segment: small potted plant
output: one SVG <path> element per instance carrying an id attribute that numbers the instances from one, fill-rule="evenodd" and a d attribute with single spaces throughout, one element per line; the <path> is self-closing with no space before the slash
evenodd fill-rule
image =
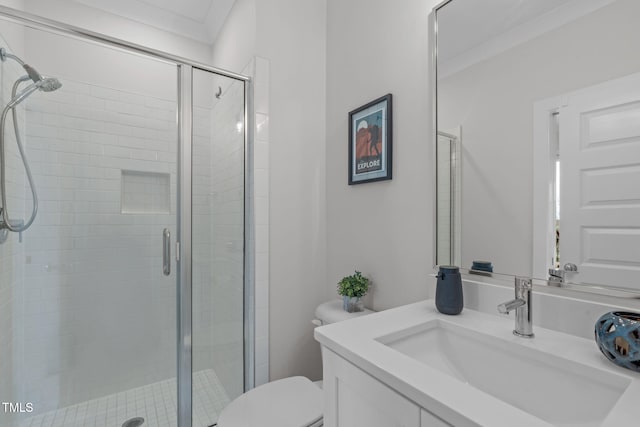
<path id="1" fill-rule="evenodd" d="M 367 293 L 369 286 L 369 279 L 363 276 L 360 271 L 355 271 L 355 274 L 343 278 L 339 281 L 337 286 L 338 294 L 343 297 L 343 309 L 349 313 L 354 312 L 364 311 L 364 306 L 361 298 Z"/>

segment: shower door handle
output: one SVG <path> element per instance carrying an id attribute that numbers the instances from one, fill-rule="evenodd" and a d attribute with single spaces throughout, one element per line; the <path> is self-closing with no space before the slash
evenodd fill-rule
<path id="1" fill-rule="evenodd" d="M 163 231 L 163 273 L 165 276 L 169 276 L 171 271 L 171 237 L 169 229 L 165 228 Z"/>

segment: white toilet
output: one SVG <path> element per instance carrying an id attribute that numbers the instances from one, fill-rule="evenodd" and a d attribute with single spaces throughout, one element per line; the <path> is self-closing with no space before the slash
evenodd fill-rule
<path id="1" fill-rule="evenodd" d="M 222 412 L 218 420 L 218 427 L 318 427 L 323 425 L 323 394 L 320 385 L 316 385 L 307 378 L 298 376 L 286 378 L 268 383 L 255 388 L 245 393 L 230 403 Z M 316 309 L 313 323 L 318 326 L 337 322 L 369 314 L 371 310 L 366 309 L 362 312 L 350 313 L 343 310 L 341 300 L 334 300 L 319 305 Z"/>

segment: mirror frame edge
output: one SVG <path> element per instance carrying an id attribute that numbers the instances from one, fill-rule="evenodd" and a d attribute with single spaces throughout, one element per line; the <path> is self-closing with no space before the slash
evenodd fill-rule
<path id="1" fill-rule="evenodd" d="M 434 160 L 432 163 L 432 191 L 433 196 L 432 219 L 432 228 L 433 232 L 432 243 L 432 272 L 437 273 L 437 214 L 438 205 L 437 188 L 437 162 L 436 158 L 437 142 L 437 35 L 436 18 L 437 6 L 429 13 L 428 20 L 428 89 L 429 105 L 431 110 L 429 113 L 429 119 L 431 126 L 430 134 L 433 139 L 432 146 L 432 153 Z"/>
<path id="2" fill-rule="evenodd" d="M 438 42 L 437 13 L 439 9 L 451 2 L 453 0 L 444 0 L 434 6 L 428 16 L 428 68 L 429 72 L 428 85 L 428 95 L 430 99 L 430 109 L 431 136 L 433 139 L 432 150 L 434 161 L 432 171 L 432 188 L 434 199 L 432 213 L 433 217 L 432 226 L 433 233 L 432 250 L 432 269 L 435 274 L 438 270 L 437 253 L 438 249 L 437 238 L 437 218 L 438 208 L 437 185 L 438 181 L 437 176 L 437 162 L 436 158 L 438 137 L 438 119 L 437 114 L 438 108 L 437 97 L 437 50 Z"/>

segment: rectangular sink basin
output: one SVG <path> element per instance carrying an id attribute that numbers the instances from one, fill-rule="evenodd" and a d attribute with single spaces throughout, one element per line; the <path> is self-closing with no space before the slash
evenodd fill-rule
<path id="1" fill-rule="evenodd" d="M 599 426 L 632 381 L 627 378 L 579 364 L 567 359 L 514 342 L 472 330 L 436 318 L 425 323 L 378 338 L 377 341 L 424 364 L 554 425 L 567 426 Z"/>

